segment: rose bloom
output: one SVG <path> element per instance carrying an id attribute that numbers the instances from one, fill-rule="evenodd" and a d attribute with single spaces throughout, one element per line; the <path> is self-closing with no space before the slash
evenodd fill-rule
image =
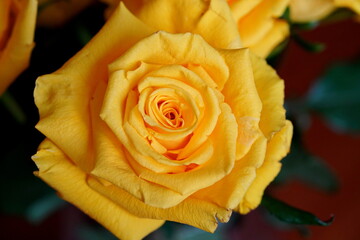
<path id="1" fill-rule="evenodd" d="M 85 47 L 56 72 L 38 78 L 35 91 L 35 101 L 40 113 L 40 120 L 36 127 L 46 136 L 33 159 L 40 170 L 34 173 L 57 190 L 62 198 L 72 203 L 103 225 L 121 239 L 140 239 L 161 226 L 167 220 L 188 224 L 210 232 L 214 232 L 219 222 L 227 222 L 233 210 L 245 214 L 259 205 L 265 188 L 279 172 L 281 167 L 280 161 L 288 152 L 292 134 L 292 124 L 285 119 L 284 101 L 284 83 L 270 66 L 247 49 L 223 49 L 238 42 L 236 26 L 231 20 L 231 15 L 226 1 L 214 0 L 205 2 L 198 0 L 195 8 L 187 8 L 185 4 L 191 1 L 167 1 L 167 11 L 160 11 L 164 21 L 178 31 L 192 29 L 194 33 L 170 33 L 153 28 L 136 17 L 121 3 L 101 30 Z"/>
<path id="2" fill-rule="evenodd" d="M 250 48 L 256 55 L 263 57 L 267 57 L 275 47 L 288 37 L 289 33 L 289 27 L 287 21 L 279 19 L 279 18 L 284 12 L 290 0 L 254 0 L 250 1 L 238 0 L 226 0 L 230 6 L 234 21 L 237 23 L 237 27 L 241 38 L 242 46 Z M 166 29 L 168 23 L 163 20 L 163 15 L 158 13 L 158 9 L 162 9 L 164 12 L 168 10 L 166 2 L 172 2 L 168 0 L 124 0 L 127 7 L 139 18 L 158 29 Z M 101 0 L 109 5 L 105 13 L 105 16 L 109 17 L 111 13 L 121 0 Z"/>
<path id="3" fill-rule="evenodd" d="M 360 0 L 290 0 L 290 16 L 293 21 L 298 22 L 302 22 L 317 21 L 322 19 L 326 17 L 338 8 L 347 8 L 353 11 L 358 15 L 360 15 Z"/>
<path id="4" fill-rule="evenodd" d="M 37 0 L 1 0 L 0 3 L 0 95 L 4 92 L 9 85 L 13 82 L 20 73 L 28 67 L 31 53 L 34 46 L 34 36 L 35 24 L 37 9 Z"/>
<path id="5" fill-rule="evenodd" d="M 37 21 L 37 25 L 44 27 L 59 27 L 63 25 L 73 17 L 89 6 L 95 2 L 95 0 L 39 0 L 39 15 Z"/>

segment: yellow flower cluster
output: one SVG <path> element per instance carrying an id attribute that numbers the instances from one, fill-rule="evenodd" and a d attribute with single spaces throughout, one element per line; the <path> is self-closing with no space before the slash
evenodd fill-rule
<path id="1" fill-rule="evenodd" d="M 286 119 L 284 105 L 284 82 L 264 60 L 289 34 L 289 25 L 281 17 L 289 6 L 293 21 L 308 21 L 321 19 L 338 7 L 348 7 L 359 13 L 359 1 L 340 0 L 125 0 L 102 0 L 109 5 L 105 13 L 107 20 L 100 32 L 82 49 L 54 73 L 37 78 L 34 96 L 41 118 L 36 128 L 46 136 L 33 159 L 39 169 L 35 174 L 58 191 L 62 198 L 72 203 L 102 224 L 121 239 L 140 239 L 161 226 L 167 220 L 188 224 L 210 232 L 216 231 L 218 222 L 227 222 L 233 211 L 245 214 L 259 205 L 265 189 L 281 170 L 280 160 L 289 152 L 293 129 L 291 122 Z M 0 4 L 0 95 L 28 65 L 32 49 L 37 10 L 37 0 L 2 0 Z M 38 0 L 43 7 L 37 20 L 41 26 L 59 26 L 94 0 L 62 1 Z"/>
<path id="2" fill-rule="evenodd" d="M 140 239 L 161 226 L 165 219 L 187 224 L 212 232 L 216 229 L 218 222 L 227 222 L 233 210 L 245 214 L 259 205 L 265 188 L 279 172 L 281 167 L 280 160 L 288 153 L 292 134 L 292 124 L 286 120 L 283 106 L 284 96 L 284 83 L 263 59 L 242 46 L 242 37 L 228 2 L 221 0 L 204 1 L 200 0 L 154 0 L 145 2 L 127 1 L 117 6 L 100 32 L 79 52 L 55 73 L 38 78 L 35 91 L 35 101 L 40 113 L 40 120 L 36 127 L 47 137 L 33 158 L 39 169 L 36 174 L 60 193 L 61 197 L 77 206 L 105 226 L 121 239 Z M 257 23 L 271 21 L 270 30 L 260 30 L 268 35 L 276 25 L 271 16 L 279 15 L 279 11 L 272 12 L 264 11 L 264 18 Z M 272 4 L 259 6 L 273 9 Z M 248 9 L 247 14 L 252 20 L 252 11 Z"/>

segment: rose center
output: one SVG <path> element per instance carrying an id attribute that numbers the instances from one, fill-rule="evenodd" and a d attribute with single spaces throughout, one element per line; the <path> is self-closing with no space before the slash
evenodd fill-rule
<path id="1" fill-rule="evenodd" d="M 181 103 L 180 99 L 173 98 L 168 96 L 164 96 L 158 95 L 153 100 L 155 104 L 156 102 L 156 107 L 157 108 L 153 109 L 155 119 L 165 127 L 172 129 L 181 128 L 184 126 L 185 122 L 182 115 L 182 107 L 183 103 Z"/>

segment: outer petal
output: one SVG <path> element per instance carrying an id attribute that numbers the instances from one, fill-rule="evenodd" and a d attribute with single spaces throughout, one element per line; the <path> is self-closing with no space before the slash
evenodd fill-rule
<path id="1" fill-rule="evenodd" d="M 108 70 L 107 65 L 120 55 L 132 45 L 141 39 L 151 34 L 153 31 L 136 18 L 121 4 L 116 10 L 112 16 L 99 33 L 76 55 L 55 73 L 38 78 L 35 90 L 35 101 L 40 113 L 40 121 L 36 127 L 53 142 L 56 142 L 60 149 L 63 151 L 85 171 L 90 171 L 92 168 L 92 160 L 91 141 L 89 103 L 98 81 L 107 81 L 108 77 Z"/>
<path id="2" fill-rule="evenodd" d="M 151 36 L 139 42 L 133 47 L 115 61 L 113 61 L 109 67 L 109 72 L 114 72 L 118 70 L 123 70 L 130 71 L 135 69 L 142 62 L 163 65 L 184 65 L 191 64 L 200 65 L 209 75 L 214 82 L 217 89 L 221 91 L 229 76 L 229 70 L 224 60 L 217 50 L 205 42 L 203 38 L 199 35 L 190 33 L 178 34 L 170 34 L 166 32 L 160 31 L 155 33 Z M 152 48 L 147 47 L 152 45 Z"/>
<path id="3" fill-rule="evenodd" d="M 256 208 L 260 203 L 265 189 L 269 184 L 275 178 L 279 172 L 281 167 L 281 163 L 279 161 L 287 154 L 289 150 L 293 131 L 293 127 L 290 121 L 286 121 L 286 125 L 277 133 L 274 136 L 268 144 L 265 159 L 263 165 L 257 169 L 256 174 L 256 178 L 249 188 L 243 200 L 239 205 L 236 210 L 243 214 L 248 213 L 252 209 Z"/>
<path id="4" fill-rule="evenodd" d="M 174 207 L 168 208 L 156 208 L 143 203 L 126 192 L 105 181 L 100 182 L 93 178 L 89 178 L 88 181 L 89 185 L 97 191 L 105 195 L 110 199 L 126 209 L 133 214 L 139 216 L 148 218 L 163 219 L 184 223 L 197 227 L 210 232 L 214 232 L 217 226 L 217 219 L 221 222 L 227 222 L 229 219 L 232 211 L 208 202 L 198 199 L 190 197 Z"/>
<path id="5" fill-rule="evenodd" d="M 262 0 L 227 0 L 231 8 L 234 18 L 237 20 L 241 19 L 243 17 L 254 9 Z"/>
<path id="6" fill-rule="evenodd" d="M 40 145 L 38 153 L 32 157 L 40 170 L 34 173 L 58 191 L 61 197 L 65 200 L 75 205 L 87 214 L 103 225 L 113 233 L 120 239 L 136 240 L 141 239 L 151 232 L 160 227 L 165 222 L 160 220 L 147 219 L 134 216 L 107 198 L 90 188 L 86 182 L 87 175 L 74 165 L 70 161 L 55 145 L 48 140 L 46 140 Z"/>
<path id="7" fill-rule="evenodd" d="M 252 67 L 254 74 L 254 79 L 257 91 L 260 97 L 262 104 L 262 108 L 259 126 L 262 132 L 266 138 L 271 139 L 274 133 L 278 132 L 285 124 L 285 109 L 283 108 L 284 98 L 284 81 L 276 74 L 275 70 L 268 65 L 264 59 L 260 58 L 253 54 L 251 54 L 251 61 Z"/>
<path id="8" fill-rule="evenodd" d="M 290 0 L 290 16 L 293 21 L 298 22 L 302 22 L 315 21 L 320 20 L 328 15 L 337 8 L 348 8 L 355 12 L 356 14 L 360 15 L 360 0 Z"/>
<path id="9" fill-rule="evenodd" d="M 200 34 L 209 43 L 213 46 L 219 48 L 238 48 L 241 46 L 240 39 L 236 24 L 226 1 L 220 0 L 211 0 L 207 1 L 201 0 L 179 0 L 175 1 L 163 0 L 143 1 L 142 6 L 139 8 L 139 1 L 125 0 L 125 4 L 131 6 L 137 16 L 145 23 L 157 29 L 173 33 L 181 33 L 190 32 Z"/>
<path id="10" fill-rule="evenodd" d="M 341 7 L 345 7 L 350 9 L 356 13 L 356 14 L 360 15 L 360 1 L 358 0 L 334 0 L 336 6 Z"/>
<path id="11" fill-rule="evenodd" d="M 267 162 L 263 163 L 266 149 L 269 148 L 275 148 L 269 146 L 277 146 L 280 140 L 271 140 L 272 144 L 266 147 L 266 143 L 276 132 L 277 139 L 279 139 L 279 131 L 284 128 L 285 124 L 290 125 L 290 122 L 286 123 L 285 116 L 285 111 L 283 107 L 284 93 L 284 84 L 271 67 L 267 65 L 266 61 L 253 54 L 248 55 L 251 60 L 251 67 L 257 92 L 261 100 L 262 106 L 261 115 L 259 124 L 261 131 L 265 137 L 260 134 L 256 142 L 251 145 L 251 150 L 243 157 L 237 161 L 232 172 L 220 182 L 210 187 L 199 192 L 200 196 L 206 198 L 213 198 L 218 205 L 234 208 L 244 199 L 245 193 L 247 197 L 256 182 L 263 181 L 258 189 L 255 187 L 254 194 L 260 195 L 260 199 L 265 188 L 276 175 L 280 168 L 280 163 L 277 169 Z M 292 132 L 292 128 L 287 126 L 284 134 L 290 135 L 290 137 L 286 137 L 284 145 L 289 147 Z M 220 197 L 215 198 L 211 195 L 223 190 L 224 199 Z M 274 156 L 277 162 L 286 154 L 288 150 L 283 153 L 275 153 L 280 156 Z M 268 149 L 266 153 L 266 159 L 274 153 L 268 151 L 274 151 Z M 246 111 L 243 105 L 232 108 Z M 256 207 L 258 203 L 255 202 L 252 206 L 252 209 Z M 227 92 L 225 99 L 229 96 Z M 231 96 L 227 99 L 234 99 Z M 257 136 L 258 134 L 253 135 L 253 137 Z M 236 78 L 238 82 L 240 78 Z M 256 124 L 253 128 L 256 129 Z M 266 177 L 262 178 L 263 174 Z M 237 102 L 232 104 L 239 104 Z"/>
<path id="12" fill-rule="evenodd" d="M 287 22 L 282 20 L 276 19 L 272 27 L 261 40 L 254 45 L 250 46 L 252 51 L 253 52 L 259 56 L 265 58 L 272 52 L 272 50 L 288 37 L 290 32 L 288 23 Z"/>
<path id="13" fill-rule="evenodd" d="M 266 147 L 266 138 L 263 136 L 259 136 L 259 138 L 255 141 L 247 155 L 242 158 L 236 162 L 234 167 L 231 173 L 218 182 L 211 186 L 207 188 L 201 190 L 195 193 L 193 197 L 205 200 L 216 204 L 223 207 L 233 209 L 237 207 L 244 197 L 249 188 L 252 184 L 256 176 L 256 169 L 262 165 L 265 157 Z"/>
<path id="14" fill-rule="evenodd" d="M 289 0 L 263 0 L 250 12 L 242 18 L 237 20 L 241 38 L 245 47 L 249 47 L 256 46 L 257 43 L 264 41 L 264 37 L 270 32 L 273 27 L 275 19 L 280 16 L 284 11 L 287 5 Z"/>
<path id="15" fill-rule="evenodd" d="M 301 22 L 314 21 L 319 20 L 331 13 L 335 8 L 333 0 L 290 0 L 290 16 L 293 21 L 297 22 Z"/>
<path id="16" fill-rule="evenodd" d="M 2 51 L 0 48 L 0 96 L 10 84 L 22 71 L 28 67 L 31 53 L 34 46 L 33 40 L 34 38 L 35 23 L 37 11 L 37 0 L 20 0 L 22 1 L 17 1 L 19 9 L 19 14 L 16 18 L 14 27 L 13 27 L 11 35 L 7 42 L 6 46 Z"/>
<path id="17" fill-rule="evenodd" d="M 205 40 L 209 42 L 213 46 L 219 48 L 233 49 L 238 48 L 242 46 L 237 28 L 236 23 L 228 6 L 223 0 L 211 0 L 207 12 L 203 15 L 198 24 L 194 30 L 195 33 L 202 35 Z"/>

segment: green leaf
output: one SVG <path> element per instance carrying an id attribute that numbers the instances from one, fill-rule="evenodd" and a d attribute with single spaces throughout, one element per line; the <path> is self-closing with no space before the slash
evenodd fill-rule
<path id="1" fill-rule="evenodd" d="M 290 153 L 282 161 L 282 169 L 280 173 L 276 178 L 275 183 L 279 183 L 287 181 L 293 179 L 297 179 L 304 182 L 310 186 L 318 188 L 329 192 L 337 190 L 339 185 L 338 180 L 335 174 L 323 160 L 318 157 L 311 154 L 305 149 L 302 144 L 295 140 L 294 140 L 292 144 Z"/>
<path id="2" fill-rule="evenodd" d="M 227 224 L 219 224 L 216 232 L 212 233 L 206 232 L 203 230 L 187 225 L 170 221 L 166 221 L 166 223 L 151 236 L 144 238 L 149 240 L 154 239 L 160 240 L 161 239 L 182 240 L 224 240 Z"/>
<path id="3" fill-rule="evenodd" d="M 309 109 L 321 115 L 333 129 L 343 132 L 360 132 L 360 61 L 355 62 L 338 64 L 328 70 L 323 77 L 314 84 L 306 97 L 306 104 Z"/>
<path id="4" fill-rule="evenodd" d="M 26 216 L 29 221 L 36 224 L 41 222 L 61 207 L 65 205 L 65 201 L 64 201 L 58 197 L 55 193 L 51 193 L 33 202 L 27 210 L 26 212 Z"/>
<path id="5" fill-rule="evenodd" d="M 309 225 L 328 226 L 333 222 L 334 218 L 333 216 L 328 220 L 325 221 L 321 220 L 311 213 L 299 209 L 291 206 L 281 201 L 267 195 L 265 195 L 262 200 L 261 205 L 264 206 L 267 211 L 274 216 L 280 220 L 292 224 L 302 224 Z"/>
<path id="6" fill-rule="evenodd" d="M 284 12 L 282 16 L 279 18 L 286 20 L 287 22 L 291 22 L 290 15 L 290 9 L 291 8 L 287 7 Z"/>
<path id="7" fill-rule="evenodd" d="M 86 45 L 91 39 L 93 37 L 89 30 L 86 26 L 87 25 L 80 23 L 82 22 L 77 22 L 77 24 L 75 26 L 76 30 L 76 34 L 79 41 L 82 45 Z"/>
<path id="8" fill-rule="evenodd" d="M 325 18 L 320 21 L 323 23 L 331 23 L 341 21 L 348 19 L 353 18 L 357 16 L 358 15 L 349 9 L 347 8 L 338 8 Z"/>
<path id="9" fill-rule="evenodd" d="M 58 0 L 49 0 L 46 2 L 38 4 L 38 12 L 40 13 L 46 8 L 57 1 Z"/>
<path id="10" fill-rule="evenodd" d="M 101 226 L 96 224 L 97 225 L 82 225 L 76 230 L 78 230 L 77 235 L 79 239 L 84 240 L 116 240 L 117 238 L 111 233 L 107 230 Z"/>
<path id="11" fill-rule="evenodd" d="M 44 183 L 39 179 L 35 179 L 35 175 L 33 179 L 29 178 L 17 178 L 1 179 L 2 182 L 0 186 L 1 193 L 0 206 L 0 211 L 6 214 L 24 216 L 29 206 L 40 197 L 49 192 L 50 188 Z"/>
<path id="12" fill-rule="evenodd" d="M 275 58 L 280 55 L 288 45 L 289 41 L 289 39 L 286 39 L 274 48 L 267 58 L 267 61 L 271 61 Z"/>
<path id="13" fill-rule="evenodd" d="M 48 0 L 48 1 L 41 3 L 39 3 L 38 7 L 38 11 L 39 13 L 43 11 L 45 9 L 51 5 L 60 1 L 64 2 L 68 2 L 71 0 Z"/>
<path id="14" fill-rule="evenodd" d="M 310 42 L 304 39 L 297 34 L 293 34 L 292 36 L 296 43 L 298 43 L 301 47 L 310 52 L 316 53 L 321 52 L 325 49 L 325 45 L 322 43 Z"/>
<path id="15" fill-rule="evenodd" d="M 178 229 L 178 230 L 171 239 L 176 240 L 223 240 L 224 233 L 219 229 L 214 233 L 205 232 L 205 231 L 189 226 L 183 225 L 181 229 Z"/>
<path id="16" fill-rule="evenodd" d="M 21 144 L 10 151 L 6 155 L 1 158 L 2 169 L 5 169 L 0 176 L 0 211 L 5 214 L 24 216 L 29 206 L 38 199 L 52 192 L 51 188 L 38 178 L 33 175 L 33 168 L 31 165 L 29 157 L 25 153 L 25 145 Z"/>
<path id="17" fill-rule="evenodd" d="M 310 21 L 312 22 L 300 23 L 292 23 L 291 26 L 292 30 L 312 30 L 319 26 L 320 23 L 317 21 Z"/>
<path id="18" fill-rule="evenodd" d="M 16 121 L 17 123 L 22 124 L 22 125 L 26 123 L 26 116 L 24 112 L 15 99 L 9 92 L 5 92 L 1 95 L 0 96 L 0 101 L 6 108 Z"/>

